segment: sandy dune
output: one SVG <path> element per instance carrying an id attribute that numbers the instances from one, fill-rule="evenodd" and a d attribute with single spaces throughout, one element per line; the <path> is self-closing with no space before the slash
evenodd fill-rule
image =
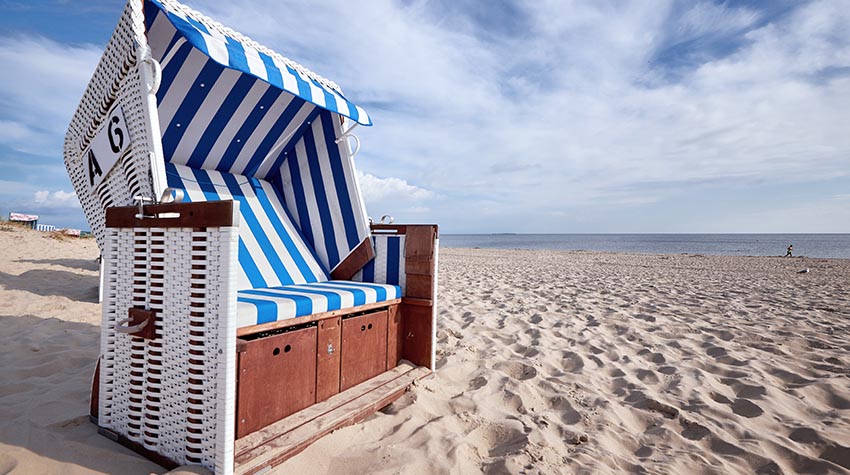
<path id="1" fill-rule="evenodd" d="M 282 466 L 276 473 L 718 473 L 850 473 L 850 260 L 637 255 L 578 252 L 510 251 L 443 249 L 441 259 L 438 374 L 364 423 L 334 432 Z M 87 419 L 88 387 L 97 351 L 99 313 L 94 240 L 54 241 L 36 232 L 0 230 L 0 473 L 161 473 L 165 471 L 98 435 Z"/>

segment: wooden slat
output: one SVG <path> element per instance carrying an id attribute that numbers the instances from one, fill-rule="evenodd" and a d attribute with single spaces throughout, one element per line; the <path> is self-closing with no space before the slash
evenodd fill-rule
<path id="1" fill-rule="evenodd" d="M 437 234 L 437 225 L 408 225 L 405 235 L 405 272 L 409 281 L 415 275 L 425 275 L 432 276 L 435 272 L 435 241 Z M 416 297 L 426 298 L 430 297 L 430 289 L 427 289 L 428 295 L 410 295 Z"/>
<path id="2" fill-rule="evenodd" d="M 272 440 L 267 441 L 263 445 L 237 455 L 235 463 L 235 473 L 241 475 L 254 474 L 266 468 L 275 466 L 302 451 L 313 442 L 336 429 L 358 422 L 400 397 L 415 381 L 429 375 L 431 371 L 422 367 L 407 371 L 381 386 L 372 388 L 361 396 L 329 411 L 318 417 L 311 418 L 304 423 Z M 237 440 L 237 454 L 243 440 Z M 372 380 L 360 386 L 371 385 Z M 397 371 L 385 373 L 397 375 Z M 297 417 L 300 413 L 291 417 Z"/>
<path id="3" fill-rule="evenodd" d="M 410 224 L 409 225 L 403 224 L 373 224 L 371 226 L 371 230 L 377 234 L 406 234 L 410 227 L 423 226 L 433 227 L 437 232 L 438 228 L 436 224 Z M 439 237 L 435 234 L 435 238 Z"/>
<path id="4" fill-rule="evenodd" d="M 419 298 L 424 299 L 431 299 L 433 296 L 433 275 L 428 275 L 407 273 L 406 278 L 405 297 Z"/>
<path id="5" fill-rule="evenodd" d="M 341 317 L 336 317 L 323 320 L 318 323 L 317 369 L 316 386 L 316 401 L 321 402 L 340 392 L 340 365 L 341 343 Z"/>
<path id="6" fill-rule="evenodd" d="M 422 366 L 430 367 L 431 363 L 432 345 L 432 307 L 405 304 L 401 307 L 403 331 L 402 358 L 406 359 L 417 365 Z"/>
<path id="7" fill-rule="evenodd" d="M 374 251 L 371 240 L 368 236 L 342 261 L 335 267 L 331 273 L 332 279 L 339 280 L 349 280 L 370 261 L 375 257 Z"/>
<path id="8" fill-rule="evenodd" d="M 234 453 L 238 464 L 250 460 L 249 451 L 251 456 L 257 456 L 265 451 L 264 447 L 268 447 L 268 443 L 323 415 L 391 382 L 416 368 L 408 362 L 402 362 L 395 368 L 359 385 L 338 394 L 321 403 L 316 404 L 258 431 L 236 441 Z"/>
<path id="9" fill-rule="evenodd" d="M 266 323 L 239 328 L 237 330 L 237 337 L 241 337 L 266 331 L 279 329 L 334 317 L 341 316 L 387 307 L 394 305 L 401 304 L 401 298 L 354 307 L 315 314 L 307 316 Z"/>
<path id="10" fill-rule="evenodd" d="M 92 381 L 90 400 L 90 415 L 94 421 L 98 421 L 99 411 L 99 377 L 101 361 L 101 357 L 98 357 Z"/>
<path id="11" fill-rule="evenodd" d="M 98 433 L 128 448 L 168 470 L 174 469 L 181 465 L 175 461 L 156 451 L 145 448 L 142 444 L 132 441 L 126 437 L 107 428 L 98 426 Z"/>
<path id="12" fill-rule="evenodd" d="M 178 213 L 178 217 L 159 217 L 137 218 L 139 207 L 109 207 L 106 211 L 106 227 L 111 228 L 155 227 L 160 228 L 189 227 L 209 227 L 232 226 L 238 225 L 238 219 L 232 199 L 223 201 L 212 201 L 185 203 L 174 203 L 150 205 L 144 206 L 144 215 L 162 215 L 166 213 Z"/>
<path id="13" fill-rule="evenodd" d="M 433 307 L 433 300 L 420 298 L 404 297 L 401 304 L 408 305 L 412 305 L 429 307 Z"/>
<path id="14" fill-rule="evenodd" d="M 402 328 L 400 318 L 399 306 L 393 306 L 388 309 L 387 330 L 387 371 L 396 367 L 401 358 L 401 344 L 402 340 L 400 332 Z"/>

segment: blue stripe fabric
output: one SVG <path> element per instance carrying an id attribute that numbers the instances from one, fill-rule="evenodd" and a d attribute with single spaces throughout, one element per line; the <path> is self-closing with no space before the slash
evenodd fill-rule
<path id="1" fill-rule="evenodd" d="M 233 200 L 239 202 L 240 219 L 238 260 L 240 267 L 238 289 L 253 289 L 328 281 L 328 276 L 288 215 L 282 202 L 270 183 L 254 178 L 208 170 L 196 169 L 174 164 L 167 164 L 166 171 L 169 186 L 182 189 L 188 201 Z"/>
<path id="2" fill-rule="evenodd" d="M 260 289 L 250 289 L 242 290 L 237 293 L 237 327 L 241 327 L 305 316 L 322 312 L 351 308 L 362 305 L 388 301 L 400 298 L 402 294 L 400 286 L 392 285 L 343 281 L 328 281 L 319 283 L 283 286 Z"/>
<path id="3" fill-rule="evenodd" d="M 306 240 L 314 249 L 320 261 L 327 269 L 332 270 L 369 235 L 362 199 L 356 184 L 355 171 L 344 142 L 335 143 L 342 131 L 337 120 L 328 111 L 322 111 L 310 124 L 296 143 L 283 151 L 284 161 L 273 181 L 278 188 L 282 190 L 285 202 Z"/>
<path id="4" fill-rule="evenodd" d="M 146 26 L 150 32 L 154 8 L 166 14 L 166 18 L 183 37 L 193 46 L 222 65 L 259 78 L 306 101 L 349 118 L 363 125 L 372 125 L 371 119 L 365 111 L 349 101 L 340 93 L 329 87 L 322 85 L 318 78 L 297 71 L 292 62 L 278 55 L 269 55 L 224 33 L 222 29 L 208 28 L 203 19 L 194 17 L 194 13 L 173 1 L 166 6 L 158 0 L 145 0 Z M 263 76 L 252 69 L 248 56 L 260 59 L 263 66 Z M 314 88 L 319 90 L 319 97 L 314 97 Z"/>
<path id="5" fill-rule="evenodd" d="M 386 282 L 390 284 L 399 284 L 399 276 L 401 272 L 400 265 L 400 237 L 388 237 L 387 242 L 387 275 Z"/>
<path id="6" fill-rule="evenodd" d="M 365 265 L 362 270 L 354 276 L 352 280 L 367 283 L 398 285 L 404 290 L 405 286 L 405 268 L 404 245 L 404 237 L 395 235 L 379 235 L 372 236 L 372 241 L 375 253 L 375 258 Z"/>

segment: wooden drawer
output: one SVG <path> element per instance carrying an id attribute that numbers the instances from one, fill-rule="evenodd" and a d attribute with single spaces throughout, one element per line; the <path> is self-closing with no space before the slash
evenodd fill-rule
<path id="1" fill-rule="evenodd" d="M 388 312 L 384 310 L 360 316 L 345 318 L 342 322 L 342 337 L 340 390 L 343 391 L 371 378 L 387 370 L 387 318 Z"/>
<path id="2" fill-rule="evenodd" d="M 316 368 L 317 326 L 313 326 L 249 341 L 244 344 L 244 350 L 239 354 L 237 392 L 237 438 L 241 437 L 255 431 L 309 406 L 316 402 Z"/>

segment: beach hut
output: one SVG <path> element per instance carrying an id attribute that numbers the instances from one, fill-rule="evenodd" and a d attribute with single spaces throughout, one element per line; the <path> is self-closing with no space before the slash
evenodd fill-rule
<path id="1" fill-rule="evenodd" d="M 218 473 L 261 473 L 285 460 L 333 429 L 359 421 L 397 398 L 417 380 L 434 371 L 437 235 L 436 225 L 373 224 L 366 213 L 355 172 L 353 127 L 372 125 L 368 113 L 345 97 L 337 84 L 172 0 L 129 0 L 74 116 L 65 139 L 65 163 L 103 256 L 101 353 L 92 388 L 91 416 L 103 434 L 168 467 L 187 464 L 202 465 Z"/>
<path id="2" fill-rule="evenodd" d="M 38 222 L 39 216 L 22 213 L 10 212 L 9 217 L 9 221 L 21 224 L 32 229 L 36 229 L 38 226 Z"/>

